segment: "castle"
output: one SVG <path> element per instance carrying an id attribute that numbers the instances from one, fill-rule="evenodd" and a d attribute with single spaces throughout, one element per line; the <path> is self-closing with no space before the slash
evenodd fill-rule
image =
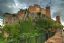
<path id="1" fill-rule="evenodd" d="M 11 24 L 17 22 L 19 21 L 17 20 L 21 20 L 24 19 L 28 16 L 34 18 L 35 17 L 36 17 L 38 13 L 41 13 L 43 16 L 43 14 L 48 17 L 51 18 L 51 15 L 50 6 L 46 6 L 45 8 L 41 8 L 39 5 L 35 4 L 33 6 L 29 6 L 29 8 L 27 9 L 22 10 L 24 9 L 20 9 L 20 12 L 19 10 L 17 14 L 12 14 L 6 13 L 4 14 L 4 18 L 3 23 L 6 24 Z M 58 16 L 56 18 L 58 23 L 59 22 L 60 24 L 60 17 Z M 32 16 L 33 16 L 34 17 L 32 17 Z"/>

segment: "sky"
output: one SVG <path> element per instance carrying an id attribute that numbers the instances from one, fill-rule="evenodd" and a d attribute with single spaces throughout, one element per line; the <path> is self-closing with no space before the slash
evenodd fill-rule
<path id="1" fill-rule="evenodd" d="M 16 13 L 20 10 L 18 9 L 23 9 L 28 8 L 28 6 L 35 4 L 37 4 L 41 6 L 42 7 L 46 7 L 44 6 L 50 5 L 51 9 L 51 18 L 55 20 L 55 17 L 59 15 L 61 17 L 61 21 L 64 26 L 64 13 L 63 15 L 64 11 L 64 0 L 50 0 L 52 1 L 48 0 L 0 0 L 0 12 L 7 12 L 12 13 Z M 50 3 L 51 1 L 51 5 Z M 1 18 L 0 22 L 1 20 L 2 20 Z M 0 23 L 0 24 L 1 24 L 2 23 Z"/>

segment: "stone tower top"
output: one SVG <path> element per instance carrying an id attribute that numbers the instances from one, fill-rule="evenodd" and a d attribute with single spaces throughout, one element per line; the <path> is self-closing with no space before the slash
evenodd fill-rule
<path id="1" fill-rule="evenodd" d="M 46 9 L 46 16 L 50 18 L 51 18 L 50 6 L 47 6 Z"/>
<path id="2" fill-rule="evenodd" d="M 56 16 L 56 22 L 61 23 L 60 20 L 60 16 Z"/>

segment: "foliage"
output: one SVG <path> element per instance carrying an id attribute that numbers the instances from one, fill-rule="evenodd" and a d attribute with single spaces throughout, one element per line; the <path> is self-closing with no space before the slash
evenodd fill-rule
<path id="1" fill-rule="evenodd" d="M 38 21 L 35 21 L 37 28 L 38 26 L 39 31 L 40 29 L 44 31 L 47 31 L 51 29 L 60 29 L 64 27 L 60 24 L 49 18 L 45 17 L 44 18 L 40 18 L 36 20 Z"/>
<path id="2" fill-rule="evenodd" d="M 18 23 L 14 23 L 14 24 L 7 24 L 3 27 L 3 31 L 6 31 L 9 34 L 9 37 L 7 38 L 7 42 L 12 42 L 12 43 L 20 43 L 20 41 L 21 39 L 27 39 L 31 37 L 39 36 L 41 34 L 45 33 L 49 31 L 49 29 L 53 28 L 54 29 L 54 28 L 57 29 L 57 28 L 61 28 L 63 26 L 60 24 L 55 22 L 55 21 L 51 20 L 50 18 L 47 18 L 47 17 L 39 17 L 39 18 L 35 19 L 35 21 L 34 20 L 32 20 L 30 18 L 27 20 L 20 21 Z M 40 14 L 40 13 L 39 13 Z M 39 16 L 40 16 L 40 15 Z"/>
<path id="3" fill-rule="evenodd" d="M 3 30 L 7 32 L 9 34 L 8 41 L 14 40 L 12 41 L 14 42 L 15 40 L 15 43 L 18 43 L 18 40 L 31 37 L 37 36 L 38 34 L 35 30 L 35 26 L 33 25 L 31 20 L 30 19 L 27 21 L 20 21 L 20 23 L 12 24 L 8 24 L 3 27 Z"/>

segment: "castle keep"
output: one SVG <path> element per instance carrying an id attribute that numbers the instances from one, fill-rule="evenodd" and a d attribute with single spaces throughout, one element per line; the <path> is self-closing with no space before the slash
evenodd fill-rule
<path id="1" fill-rule="evenodd" d="M 39 5 L 35 4 L 33 6 L 29 6 L 29 8 L 27 9 L 20 9 L 20 12 L 19 10 L 17 14 L 11 14 L 7 13 L 3 14 L 6 15 L 4 17 L 4 21 L 3 19 L 4 24 L 11 24 L 17 22 L 19 21 L 17 20 L 21 20 L 24 19 L 29 16 L 30 17 L 35 18 L 33 17 L 37 17 L 37 14 L 40 13 L 42 15 L 44 15 L 48 17 L 49 18 L 51 18 L 51 15 L 50 6 L 46 6 L 45 8 L 41 8 Z M 56 21 L 60 23 L 60 19 L 58 15 L 56 18 Z"/>

